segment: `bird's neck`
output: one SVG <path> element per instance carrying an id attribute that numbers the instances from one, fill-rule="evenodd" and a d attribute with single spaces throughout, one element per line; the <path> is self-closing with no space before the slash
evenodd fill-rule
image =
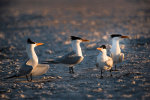
<path id="1" fill-rule="evenodd" d="M 32 47 L 28 47 L 27 49 L 27 53 L 29 57 L 32 62 L 32 65 L 37 65 L 38 63 L 38 58 L 35 52 L 34 47 L 30 46 Z"/>
<path id="2" fill-rule="evenodd" d="M 112 40 L 112 52 L 118 54 L 121 52 L 119 44 L 119 40 Z"/>
<path id="3" fill-rule="evenodd" d="M 77 56 L 83 56 L 82 53 L 81 47 L 80 46 L 80 42 L 74 41 L 72 41 L 72 47 L 74 52 L 76 52 Z"/>

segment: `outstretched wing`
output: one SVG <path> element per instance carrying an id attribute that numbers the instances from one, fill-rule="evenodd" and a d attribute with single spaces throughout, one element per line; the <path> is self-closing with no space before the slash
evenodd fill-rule
<path id="1" fill-rule="evenodd" d="M 58 63 L 65 64 L 76 64 L 82 61 L 82 57 L 80 56 L 76 56 L 76 53 L 73 51 L 65 55 L 60 58 L 58 58 L 54 60 L 44 61 L 44 63 L 49 64 L 47 63 L 60 64 Z"/>
<path id="2" fill-rule="evenodd" d="M 48 70 L 50 66 L 46 64 L 39 64 L 35 67 L 37 68 L 33 68 L 35 69 L 31 71 L 33 72 L 31 72 L 33 76 L 37 76 L 45 74 Z"/>

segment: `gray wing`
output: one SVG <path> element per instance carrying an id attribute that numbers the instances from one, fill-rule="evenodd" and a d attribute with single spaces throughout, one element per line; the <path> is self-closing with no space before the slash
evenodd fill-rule
<path id="1" fill-rule="evenodd" d="M 28 62 L 26 61 L 21 67 L 17 73 L 15 74 L 5 78 L 6 79 L 17 77 L 26 76 L 24 75 L 30 74 L 31 70 L 32 72 L 33 67 L 29 65 L 25 64 Z"/>
<path id="2" fill-rule="evenodd" d="M 27 65 L 26 62 L 21 66 L 21 67 L 18 72 L 17 75 L 18 77 L 23 76 L 28 74 L 32 71 L 33 67 L 31 65 Z"/>
<path id="3" fill-rule="evenodd" d="M 124 59 L 124 54 L 122 52 L 119 57 L 119 62 L 122 62 Z"/>
<path id="4" fill-rule="evenodd" d="M 60 58 L 58 58 L 54 60 L 49 61 L 45 61 L 45 64 L 47 62 L 48 63 L 52 63 L 57 64 L 61 63 L 62 64 L 75 64 L 79 63 L 82 59 L 82 57 L 80 56 L 76 56 L 76 53 L 73 51 L 65 55 Z"/>

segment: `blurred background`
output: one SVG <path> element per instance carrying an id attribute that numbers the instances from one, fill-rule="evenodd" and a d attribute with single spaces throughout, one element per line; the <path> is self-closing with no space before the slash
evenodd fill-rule
<path id="1" fill-rule="evenodd" d="M 144 36 L 149 37 L 150 17 L 149 19 L 150 13 L 150 6 L 149 8 L 150 0 L 113 0 L 112 2 L 108 0 L 51 0 L 1 0 L 0 7 L 0 35 L 1 39 L 4 39 L 1 45 L 8 43 L 8 38 L 10 42 L 12 38 L 14 41 L 23 40 L 27 37 L 31 37 L 38 40 L 39 36 L 43 40 L 53 40 L 53 42 L 64 42 L 63 40 L 68 38 L 68 36 L 72 35 L 76 35 L 88 37 L 92 39 L 98 39 L 103 38 L 104 35 L 109 35 L 113 33 L 121 34 L 125 34 L 140 37 L 141 35 Z"/>

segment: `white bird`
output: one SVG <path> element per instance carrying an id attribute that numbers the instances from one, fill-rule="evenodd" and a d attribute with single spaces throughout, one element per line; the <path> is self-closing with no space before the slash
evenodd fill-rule
<path id="1" fill-rule="evenodd" d="M 111 35 L 112 41 L 112 46 L 110 50 L 111 54 L 111 56 L 113 59 L 113 61 L 115 65 L 115 71 L 116 69 L 116 64 L 117 64 L 123 61 L 124 59 L 124 55 L 125 54 L 121 53 L 121 50 L 119 44 L 119 40 L 122 38 L 130 38 L 127 36 L 123 36 L 119 34 L 113 34 Z"/>
<path id="2" fill-rule="evenodd" d="M 111 57 L 107 56 L 107 52 L 106 47 L 105 45 L 101 45 L 103 46 L 99 46 L 101 47 L 96 49 L 100 51 L 100 52 L 98 56 L 97 57 L 97 63 L 96 64 L 97 68 L 100 68 L 101 74 L 101 78 L 103 78 L 103 74 L 102 76 L 103 70 L 107 70 L 108 71 L 109 70 L 112 77 L 111 71 L 113 66 L 113 61 Z"/>
<path id="3" fill-rule="evenodd" d="M 60 58 L 57 58 L 53 60 L 49 60 L 42 62 L 45 64 L 64 64 L 68 65 L 69 69 L 69 73 L 74 73 L 73 67 L 75 66 L 73 65 L 79 64 L 84 58 L 82 54 L 82 51 L 80 45 L 81 42 L 87 42 L 90 40 L 83 39 L 79 37 L 73 36 L 71 36 L 71 40 L 73 40 L 71 42 L 73 51 L 65 55 Z"/>
<path id="4" fill-rule="evenodd" d="M 25 62 L 21 67 L 17 73 L 9 77 L 5 78 L 6 79 L 18 77 L 21 77 L 26 76 L 27 80 L 30 81 L 32 81 L 32 76 L 36 76 L 45 74 L 48 70 L 49 69 L 49 65 L 43 64 L 38 64 L 38 58 L 34 50 L 35 47 L 41 45 L 43 45 L 43 43 L 38 43 L 34 42 L 29 39 L 27 41 L 26 51 L 29 58 L 29 60 L 25 61 Z M 30 80 L 29 79 L 30 76 Z"/>

